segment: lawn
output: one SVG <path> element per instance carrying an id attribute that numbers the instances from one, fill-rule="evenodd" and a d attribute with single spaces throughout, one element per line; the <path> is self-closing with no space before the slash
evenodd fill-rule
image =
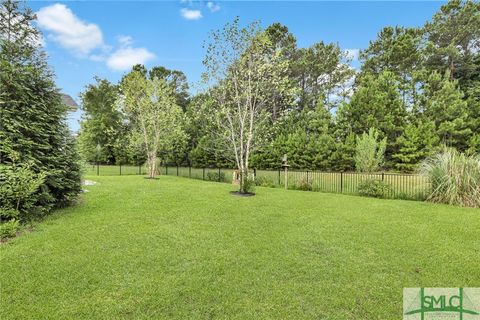
<path id="1" fill-rule="evenodd" d="M 480 285 L 480 210 L 410 201 L 372 199 L 346 195 L 283 190 L 278 188 L 258 188 L 256 197 L 245 198 L 229 195 L 232 185 L 167 176 L 151 181 L 140 176 L 89 177 L 99 183 L 89 187 L 77 206 L 61 210 L 37 225 L 34 230 L 1 245 L 1 286 L 0 319 L 320 319 L 402 319 L 402 288 L 407 287 L 464 287 Z"/>

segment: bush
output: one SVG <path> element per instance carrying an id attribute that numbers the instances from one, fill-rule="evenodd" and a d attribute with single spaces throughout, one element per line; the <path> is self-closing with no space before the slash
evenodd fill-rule
<path id="1" fill-rule="evenodd" d="M 223 172 L 208 172 L 206 176 L 206 180 L 210 181 L 214 181 L 218 182 L 218 181 L 222 182 L 226 181 L 225 177 L 225 173 Z"/>
<path id="2" fill-rule="evenodd" d="M 44 205 L 40 206 L 38 203 L 40 197 L 42 197 L 40 188 L 44 183 L 46 175 L 43 173 L 35 173 L 32 169 L 33 163 L 26 163 L 22 164 L 0 165 L 0 221 L 6 221 L 20 218 L 20 220 L 27 220 L 41 214 L 49 208 Z"/>
<path id="3" fill-rule="evenodd" d="M 421 164 L 421 173 L 427 176 L 431 184 L 431 192 L 426 200 L 434 202 L 455 205 L 473 207 L 480 207 L 480 156 L 468 156 L 451 149 L 446 149 L 445 151 L 427 159 Z"/>
<path id="4" fill-rule="evenodd" d="M 15 236 L 19 226 L 19 224 L 18 220 L 14 219 L 11 220 L 6 222 L 0 223 L 0 238 L 6 238 L 13 237 Z"/>
<path id="5" fill-rule="evenodd" d="M 357 190 L 358 193 L 363 196 L 381 198 L 387 198 L 392 189 L 390 185 L 380 180 L 374 179 L 369 179 L 363 181 L 358 185 Z"/>
<path id="6" fill-rule="evenodd" d="M 309 180 L 307 176 L 305 174 L 297 183 L 295 186 L 295 189 L 299 190 L 308 191 L 312 191 L 313 189 L 313 187 L 311 179 Z"/>
<path id="7" fill-rule="evenodd" d="M 356 170 L 360 172 L 373 172 L 379 169 L 379 168 L 383 163 L 384 159 L 384 155 L 386 147 L 386 139 L 380 140 L 379 142 L 379 133 L 375 128 L 370 128 L 368 133 L 364 133 L 359 137 L 357 137 L 355 156 L 355 162 Z"/>
<path id="8" fill-rule="evenodd" d="M 255 181 L 254 177 L 249 175 L 245 181 L 244 184 L 244 188 L 246 193 L 254 193 L 256 184 Z"/>

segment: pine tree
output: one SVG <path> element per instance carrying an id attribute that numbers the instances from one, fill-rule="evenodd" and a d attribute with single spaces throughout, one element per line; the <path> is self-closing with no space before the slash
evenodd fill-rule
<path id="1" fill-rule="evenodd" d="M 405 129 L 404 133 L 397 139 L 396 143 L 398 147 L 398 152 L 391 157 L 395 160 L 395 168 L 401 171 L 412 172 L 417 168 L 418 163 L 433 153 L 437 146 L 438 148 L 439 140 L 435 132 L 435 126 L 433 122 L 429 121 L 425 121 L 417 124 L 408 124 Z"/>
<path id="2" fill-rule="evenodd" d="M 65 121 L 67 107 L 63 104 L 58 90 L 54 82 L 54 74 L 48 66 L 43 52 L 40 47 L 40 35 L 33 25 L 34 15 L 30 9 L 21 7 L 17 1 L 7 0 L 0 4 L 0 117 L 1 121 L 0 134 L 0 165 L 10 166 L 15 162 L 23 163 L 32 162 L 35 173 L 42 173 L 46 175 L 44 183 L 40 189 L 40 194 L 37 205 L 41 205 L 46 210 L 55 205 L 67 203 L 75 197 L 80 190 L 80 169 L 76 148 Z"/>
<path id="3" fill-rule="evenodd" d="M 457 81 L 450 80 L 450 75 L 448 70 L 443 78 L 436 72 L 431 74 L 425 87 L 425 116 L 435 122 L 436 132 L 442 143 L 448 146 L 453 147 L 460 151 L 464 151 L 468 149 L 468 142 L 472 132 L 468 125 L 469 114 L 468 113 L 467 102 L 463 98 L 463 93 L 457 88 Z"/>

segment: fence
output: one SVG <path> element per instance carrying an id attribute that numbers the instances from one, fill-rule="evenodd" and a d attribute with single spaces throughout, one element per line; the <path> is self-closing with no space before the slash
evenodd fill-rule
<path id="1" fill-rule="evenodd" d="M 255 180 L 257 185 L 268 187 L 285 187 L 285 178 L 287 178 L 288 189 L 300 189 L 307 184 L 309 190 L 335 193 L 352 194 L 358 194 L 358 187 L 362 181 L 373 179 L 379 180 L 384 182 L 390 186 L 389 194 L 387 196 L 392 198 L 411 199 L 424 199 L 430 190 L 430 184 L 427 178 L 423 176 L 412 174 L 386 173 L 329 172 L 311 171 L 301 171 L 289 170 L 286 177 L 284 170 L 258 170 L 254 169 Z M 210 168 L 201 168 L 174 166 L 160 166 L 160 175 L 168 175 L 184 177 L 203 180 L 231 183 L 234 170 L 230 169 Z M 144 175 L 147 171 L 145 166 L 121 165 L 87 165 L 86 175 L 99 175 L 103 176 L 122 175 Z"/>

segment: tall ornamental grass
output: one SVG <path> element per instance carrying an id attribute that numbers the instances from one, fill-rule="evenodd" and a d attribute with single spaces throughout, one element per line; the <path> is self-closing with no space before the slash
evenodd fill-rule
<path id="1" fill-rule="evenodd" d="M 452 149 L 448 149 L 424 161 L 421 165 L 421 172 L 429 178 L 432 188 L 431 193 L 428 198 L 429 201 L 468 207 L 480 207 L 480 156 L 469 156 Z"/>

